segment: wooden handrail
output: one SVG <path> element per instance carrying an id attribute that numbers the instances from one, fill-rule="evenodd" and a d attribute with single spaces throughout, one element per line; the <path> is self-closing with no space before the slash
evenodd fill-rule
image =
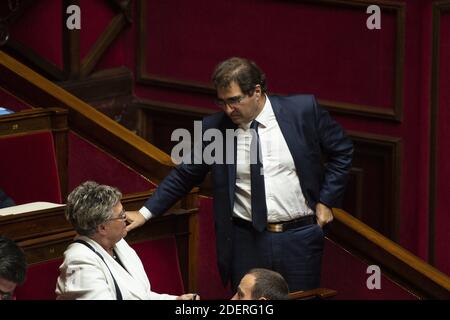
<path id="1" fill-rule="evenodd" d="M 289 293 L 289 300 L 299 300 L 318 299 L 323 299 L 330 298 L 336 295 L 338 291 L 326 288 L 315 288 L 315 289 L 303 291 L 297 291 Z"/>
<path id="2" fill-rule="evenodd" d="M 0 50 L 0 86 L 11 93 L 33 106 L 46 108 L 51 107 L 59 107 L 69 110 L 69 124 L 70 128 L 97 145 L 154 182 L 159 183 L 168 173 L 174 165 L 170 156 L 105 115 L 90 106 L 65 90 L 46 79 Z"/>
<path id="3" fill-rule="evenodd" d="M 333 208 L 335 220 L 331 223 L 329 237 L 338 244 L 344 247 L 350 252 L 366 261 L 379 266 L 384 274 L 394 281 L 421 298 L 426 299 L 450 299 L 450 277 L 441 272 L 410 252 L 381 234 L 343 210 L 335 208 Z"/>
<path id="4" fill-rule="evenodd" d="M 333 208 L 334 220 L 330 226 L 330 233 L 328 237 L 351 253 L 372 264 L 378 265 L 384 274 L 392 280 L 422 299 L 450 299 L 450 278 L 446 275 L 410 252 L 373 229 L 367 225 L 343 210 L 337 208 Z M 211 196 L 212 185 L 210 181 L 206 181 L 201 185 L 200 194 L 203 196 Z"/>

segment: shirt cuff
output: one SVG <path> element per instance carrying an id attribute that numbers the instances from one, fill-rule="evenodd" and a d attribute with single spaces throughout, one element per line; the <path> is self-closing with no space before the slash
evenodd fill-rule
<path id="1" fill-rule="evenodd" d="M 144 205 L 139 211 L 140 214 L 142 214 L 146 221 L 150 219 L 151 217 L 152 219 L 152 214 Z"/>

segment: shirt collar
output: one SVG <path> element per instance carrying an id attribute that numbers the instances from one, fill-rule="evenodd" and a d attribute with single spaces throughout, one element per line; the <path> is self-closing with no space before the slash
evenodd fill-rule
<path id="1" fill-rule="evenodd" d="M 273 116 L 274 115 L 272 106 L 270 101 L 267 95 L 265 95 L 266 100 L 262 110 L 261 111 L 255 119 L 258 123 L 264 127 L 268 127 L 270 120 Z M 253 120 L 247 123 L 238 126 L 245 130 L 249 130 L 248 129 L 253 121 Z"/>
<path id="2" fill-rule="evenodd" d="M 267 127 L 269 124 L 271 117 L 272 119 L 273 113 L 273 109 L 270 101 L 267 95 L 265 95 L 266 100 L 262 110 L 255 120 L 257 120 L 259 124 L 260 124 L 265 127 Z"/>

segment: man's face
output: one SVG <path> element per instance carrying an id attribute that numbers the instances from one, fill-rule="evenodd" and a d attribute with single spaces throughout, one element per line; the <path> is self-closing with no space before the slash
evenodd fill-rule
<path id="1" fill-rule="evenodd" d="M 15 283 L 0 277 L 0 300 L 7 299 L 11 299 L 13 298 L 13 294 L 17 284 Z"/>
<path id="2" fill-rule="evenodd" d="M 236 294 L 232 297 L 232 300 L 253 300 L 252 294 L 254 285 L 255 285 L 255 276 L 251 274 L 247 274 L 242 278 L 237 290 Z"/>
<path id="3" fill-rule="evenodd" d="M 232 121 L 234 123 L 238 125 L 248 123 L 255 119 L 264 106 L 261 99 L 261 89 L 259 85 L 256 86 L 252 96 L 245 95 L 237 83 L 233 81 L 227 88 L 217 88 L 217 101 L 221 104 L 224 111 Z"/>

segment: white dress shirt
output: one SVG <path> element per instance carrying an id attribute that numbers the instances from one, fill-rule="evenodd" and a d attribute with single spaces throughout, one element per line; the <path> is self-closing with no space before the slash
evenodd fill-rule
<path id="1" fill-rule="evenodd" d="M 269 99 L 266 95 L 266 101 L 262 110 L 255 120 L 258 122 L 258 132 L 260 140 L 262 158 L 268 220 L 271 223 L 275 222 L 288 221 L 307 215 L 312 215 L 313 211 L 306 205 L 305 199 L 301 189 L 299 180 L 293 159 L 275 116 Z M 233 211 L 234 216 L 251 221 L 251 192 L 250 169 L 250 146 L 252 138 L 251 132 L 249 129 L 250 123 L 241 126 L 237 133 L 237 155 L 236 188 L 235 199 Z"/>
<path id="2" fill-rule="evenodd" d="M 269 223 L 288 221 L 304 216 L 315 214 L 306 204 L 293 159 L 275 116 L 269 99 L 266 94 L 265 106 L 255 120 L 258 122 L 258 133 L 260 138 L 267 209 Z M 250 146 L 252 138 L 249 122 L 240 126 L 237 130 L 237 158 L 235 198 L 233 216 L 246 220 L 251 221 L 251 191 L 250 168 Z M 146 220 L 152 217 L 151 213 L 145 206 L 139 210 Z"/>

